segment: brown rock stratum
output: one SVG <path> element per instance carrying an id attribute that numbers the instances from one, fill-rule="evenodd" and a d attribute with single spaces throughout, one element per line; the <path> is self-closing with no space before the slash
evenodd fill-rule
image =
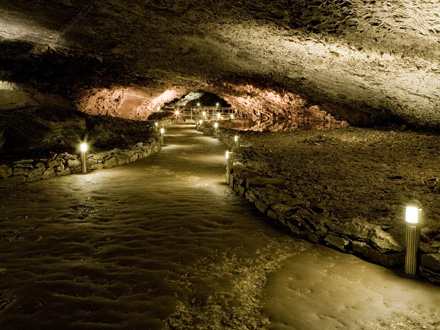
<path id="1" fill-rule="evenodd" d="M 439 99 L 440 5 L 437 1 L 421 0 L 280 0 L 270 1 L 230 0 L 140 1 L 43 0 L 33 1 L 16 0 L 0 3 L 0 80 L 15 83 L 15 92 L 25 90 L 32 95 L 55 94 L 74 103 L 81 111 L 94 114 L 106 114 L 134 119 L 146 119 L 158 106 L 192 91 L 201 90 L 213 93 L 223 98 L 242 113 L 254 117 L 282 117 L 318 109 L 355 125 L 371 125 L 387 123 L 404 123 L 417 127 L 440 128 Z M 2 95 L 10 95 L 5 91 L 2 84 Z"/>

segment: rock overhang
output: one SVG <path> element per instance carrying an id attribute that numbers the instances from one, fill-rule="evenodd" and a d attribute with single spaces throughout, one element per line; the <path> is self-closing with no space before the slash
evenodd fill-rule
<path id="1" fill-rule="evenodd" d="M 371 125 L 387 123 L 405 123 L 417 127 L 440 128 L 439 99 L 439 62 L 440 4 L 434 1 L 376 1 L 358 0 L 237 1 L 96 1 L 44 0 L 31 3 L 18 0 L 13 3 L 1 4 L 2 20 L 0 35 L 2 79 L 17 82 L 24 86 L 54 92 L 68 98 L 84 111 L 95 107 L 91 99 L 96 98 L 111 104 L 115 99 L 121 105 L 123 100 L 113 96 L 121 92 L 126 96 L 124 107 L 113 106 L 113 115 L 142 119 L 163 103 L 197 90 L 205 90 L 223 98 L 239 110 L 251 115 L 259 112 L 267 116 L 293 113 L 300 102 L 306 108 L 318 106 L 336 117 L 357 125 Z M 133 104 L 130 112 L 125 108 Z"/>

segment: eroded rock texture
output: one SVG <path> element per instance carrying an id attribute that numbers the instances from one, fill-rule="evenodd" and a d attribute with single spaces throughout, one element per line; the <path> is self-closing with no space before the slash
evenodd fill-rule
<path id="1" fill-rule="evenodd" d="M 108 114 L 129 118 L 146 118 L 158 106 L 192 91 L 205 90 L 222 97 L 244 114 L 269 116 L 295 113 L 300 103 L 303 110 L 316 106 L 339 119 L 358 125 L 370 125 L 389 122 L 406 123 L 416 126 L 440 128 L 439 99 L 439 62 L 440 4 L 433 0 L 286 0 L 265 1 L 257 0 L 215 0 L 155 1 L 46 0 L 32 1 L 18 0 L 0 3 L 0 67 L 2 80 L 15 82 L 25 89 L 34 88 L 41 92 L 58 94 L 73 102 L 80 110 L 90 113 Z"/>

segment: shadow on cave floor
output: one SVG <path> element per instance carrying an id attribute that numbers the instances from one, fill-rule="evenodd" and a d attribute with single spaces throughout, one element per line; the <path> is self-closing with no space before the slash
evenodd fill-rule
<path id="1" fill-rule="evenodd" d="M 278 329 L 371 329 L 375 328 L 434 329 L 440 324 L 440 315 L 437 307 L 440 300 L 440 288 L 431 285 L 396 276 L 393 272 L 351 256 L 287 236 L 268 225 L 246 201 L 236 196 L 224 182 L 224 146 L 214 138 L 205 136 L 188 126 L 167 127 L 163 150 L 158 154 L 125 166 L 38 182 L 2 192 L 0 199 L 0 328 L 5 329 Z"/>

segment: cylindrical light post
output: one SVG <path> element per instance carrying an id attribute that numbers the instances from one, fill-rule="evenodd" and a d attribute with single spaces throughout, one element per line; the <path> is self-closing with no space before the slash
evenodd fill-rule
<path id="1" fill-rule="evenodd" d="M 405 269 L 405 273 L 412 276 L 416 275 L 417 271 L 417 254 L 419 245 L 420 237 L 420 225 L 419 221 L 421 210 L 421 204 L 417 201 L 413 201 L 406 206 L 406 214 L 405 218 L 406 222 L 406 246 Z"/>
<path id="2" fill-rule="evenodd" d="M 218 124 L 216 121 L 214 124 L 214 135 L 217 135 L 218 131 Z"/>
<path id="3" fill-rule="evenodd" d="M 87 143 L 84 142 L 80 144 L 81 157 L 82 173 L 87 173 L 86 156 L 86 152 L 87 154 L 88 147 Z"/>
<path id="4" fill-rule="evenodd" d="M 232 178 L 231 174 L 233 167 L 233 152 L 227 151 L 226 152 L 226 184 L 231 185 Z"/>
<path id="5" fill-rule="evenodd" d="M 163 127 L 161 128 L 160 129 L 160 143 L 163 144 L 164 142 L 164 133 L 165 131 Z"/>
<path id="6" fill-rule="evenodd" d="M 234 148 L 239 148 L 240 146 L 239 137 L 240 136 L 236 135 L 234 137 Z"/>

